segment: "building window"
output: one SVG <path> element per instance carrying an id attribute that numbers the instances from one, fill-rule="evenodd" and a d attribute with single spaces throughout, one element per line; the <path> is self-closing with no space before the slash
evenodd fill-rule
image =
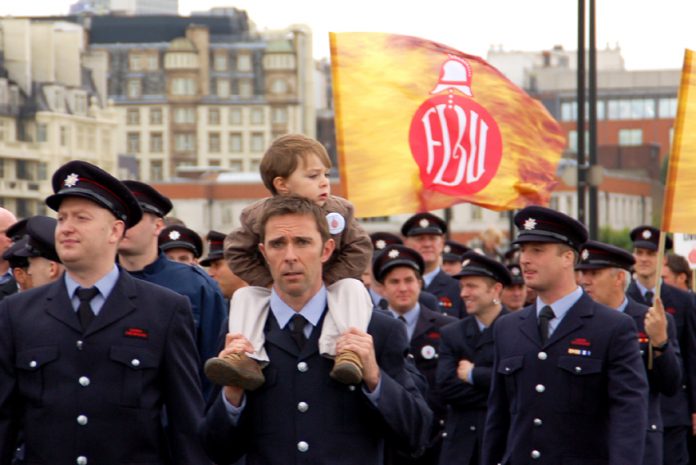
<path id="1" fill-rule="evenodd" d="M 38 123 L 36 127 L 36 138 L 37 142 L 41 143 L 42 142 L 47 142 L 48 138 L 48 135 L 47 124 L 43 123 Z"/>
<path id="2" fill-rule="evenodd" d="M 263 133 L 252 133 L 250 141 L 250 148 L 251 152 L 263 152 L 265 147 L 264 137 Z"/>
<path id="3" fill-rule="evenodd" d="M 287 108 L 281 107 L 273 108 L 272 118 L 272 122 L 278 124 L 283 124 L 287 123 L 288 119 L 288 115 Z"/>
<path id="4" fill-rule="evenodd" d="M 86 100 L 86 95 L 81 93 L 79 94 L 75 94 L 74 97 L 74 104 L 75 113 L 83 115 L 86 114 L 87 109 Z"/>
<path id="5" fill-rule="evenodd" d="M 611 120 L 625 120 L 648 119 L 654 119 L 656 115 L 655 100 L 648 98 L 637 98 L 633 99 L 612 99 L 608 100 L 608 107 L 607 118 Z"/>
<path id="6" fill-rule="evenodd" d="M 288 87 L 287 82 L 283 79 L 277 79 L 272 82 L 271 89 L 271 93 L 276 94 L 284 94 L 288 92 Z"/>
<path id="7" fill-rule="evenodd" d="M 163 121 L 162 116 L 162 109 L 160 108 L 151 108 L 149 111 L 150 124 L 153 125 L 161 125 Z"/>
<path id="8" fill-rule="evenodd" d="M 228 61 L 226 53 L 216 53 L 214 56 L 214 69 L 217 71 L 223 71 L 227 70 L 228 65 Z"/>
<path id="9" fill-rule="evenodd" d="M 473 205 L 471 205 L 471 211 L 470 209 L 471 216 L 471 220 L 477 221 L 482 219 L 483 214 L 482 209 L 481 207 Z"/>
<path id="10" fill-rule="evenodd" d="M 251 57 L 249 54 L 241 54 L 237 56 L 237 69 L 238 71 L 247 72 L 252 70 L 252 66 Z"/>
<path id="11" fill-rule="evenodd" d="M 150 160 L 150 181 L 161 181 L 164 179 L 163 172 L 163 164 L 162 160 Z"/>
<path id="12" fill-rule="evenodd" d="M 220 123 L 220 110 L 217 108 L 210 108 L 208 111 L 208 124 L 213 125 L 219 125 Z"/>
<path id="13" fill-rule="evenodd" d="M 251 160 L 250 163 L 250 171 L 253 172 L 258 172 L 259 170 L 260 164 L 260 160 L 258 159 L 254 160 Z"/>
<path id="14" fill-rule="evenodd" d="M 127 153 L 140 153 L 140 134 L 135 132 L 129 132 L 127 135 Z"/>
<path id="15" fill-rule="evenodd" d="M 251 124 L 263 124 L 264 122 L 264 108 L 255 107 L 251 109 L 250 120 Z"/>
<path id="16" fill-rule="evenodd" d="M 66 126 L 61 126 L 60 129 L 60 145 L 66 147 L 64 146 L 68 146 L 69 142 L 69 128 Z"/>
<path id="17" fill-rule="evenodd" d="M 228 98 L 230 95 L 230 81 L 227 79 L 216 79 L 216 95 L 221 98 Z"/>
<path id="18" fill-rule="evenodd" d="M 163 137 L 162 133 L 158 132 L 153 132 L 155 133 L 150 133 L 150 153 L 163 153 Z"/>
<path id="19" fill-rule="evenodd" d="M 643 137 L 642 129 L 620 129 L 619 132 L 619 146 L 633 146 L 642 144 L 642 135 Z"/>
<path id="20" fill-rule="evenodd" d="M 132 71 L 153 71 L 158 69 L 158 57 L 157 53 L 130 52 L 129 57 L 129 69 Z"/>
<path id="21" fill-rule="evenodd" d="M 229 146 L 228 151 L 231 153 L 241 153 L 243 150 L 243 141 L 241 133 L 229 133 Z"/>
<path id="22" fill-rule="evenodd" d="M 229 124 L 232 125 L 241 125 L 242 123 L 242 110 L 239 108 L 231 108 L 229 111 Z"/>
<path id="23" fill-rule="evenodd" d="M 208 152 L 211 153 L 220 153 L 220 134 L 216 132 L 212 132 L 208 134 Z"/>
<path id="24" fill-rule="evenodd" d="M 195 96 L 197 91 L 196 80 L 191 78 L 172 78 L 171 91 L 172 95 L 181 96 Z"/>
<path id="25" fill-rule="evenodd" d="M 659 118 L 666 119 L 670 119 L 676 117 L 677 109 L 677 98 L 660 98 L 658 104 Z"/>
<path id="26" fill-rule="evenodd" d="M 186 151 L 193 151 L 195 148 L 195 139 L 194 134 L 190 133 L 179 133 L 175 135 L 175 150 L 179 152 Z"/>
<path id="27" fill-rule="evenodd" d="M 42 181 L 47 180 L 48 178 L 48 167 L 46 162 L 39 162 L 37 168 L 37 180 Z"/>
<path id="28" fill-rule="evenodd" d="M 209 159 L 208 162 L 208 166 L 213 167 L 220 167 L 221 165 L 220 159 Z"/>
<path id="29" fill-rule="evenodd" d="M 230 160 L 229 163 L 229 170 L 232 172 L 241 172 L 243 168 L 243 161 L 241 160 Z"/>
<path id="30" fill-rule="evenodd" d="M 4 159 L 0 159 L 0 178 L 5 178 L 5 161 Z"/>
<path id="31" fill-rule="evenodd" d="M 248 80 L 240 80 L 239 83 L 239 93 L 240 97 L 248 98 L 253 96 L 253 89 L 252 82 Z"/>
<path id="32" fill-rule="evenodd" d="M 129 79 L 127 82 L 127 97 L 132 98 L 137 98 L 141 97 L 142 93 L 141 83 L 140 79 Z"/>
<path id="33" fill-rule="evenodd" d="M 177 108 L 174 113 L 174 122 L 178 124 L 192 124 L 196 122 L 196 113 L 194 108 L 187 107 L 189 108 Z"/>
<path id="34" fill-rule="evenodd" d="M 17 160 L 16 165 L 16 175 L 17 179 L 24 180 L 33 180 L 29 162 L 25 160 Z"/>
<path id="35" fill-rule="evenodd" d="M 127 125 L 139 125 L 140 123 L 140 109 L 136 108 L 130 108 L 127 110 L 126 121 Z"/>
<path id="36" fill-rule="evenodd" d="M 165 55 L 165 69 L 194 69 L 198 67 L 198 57 L 195 53 L 183 52 L 184 53 L 178 52 L 174 53 L 170 52 Z"/>

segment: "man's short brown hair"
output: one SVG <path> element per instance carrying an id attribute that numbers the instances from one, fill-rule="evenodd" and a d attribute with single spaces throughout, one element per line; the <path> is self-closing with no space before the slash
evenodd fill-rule
<path id="1" fill-rule="evenodd" d="M 685 257 L 675 254 L 666 255 L 665 264 L 670 270 L 673 273 L 677 276 L 684 274 L 686 278 L 685 282 L 686 282 L 687 287 L 691 288 L 692 275 L 692 271 L 688 261 Z"/>
<path id="2" fill-rule="evenodd" d="M 287 178 L 297 169 L 300 159 L 304 163 L 308 155 L 316 155 L 327 169 L 331 168 L 331 161 L 326 150 L 322 144 L 315 139 L 299 134 L 287 134 L 276 139 L 266 151 L 260 163 L 260 172 L 264 185 L 274 196 L 278 194 L 272 182 L 276 177 Z"/>
<path id="3" fill-rule="evenodd" d="M 331 236 L 326 218 L 320 207 L 308 199 L 294 195 L 287 196 L 283 195 L 270 198 L 266 202 L 259 223 L 260 228 L 259 232 L 260 242 L 265 243 L 265 226 L 272 217 L 288 215 L 310 216 L 314 218 L 317 228 L 322 240 L 322 244 L 332 237 Z"/>

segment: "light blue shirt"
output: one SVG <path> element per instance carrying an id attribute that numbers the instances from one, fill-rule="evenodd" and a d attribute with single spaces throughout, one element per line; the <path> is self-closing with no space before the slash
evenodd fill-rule
<path id="1" fill-rule="evenodd" d="M 549 338 L 561 322 L 569 310 L 581 297 L 583 293 L 582 289 L 578 286 L 574 291 L 558 300 L 551 303 L 546 303 L 542 301 L 540 297 L 537 297 L 536 302 L 536 306 L 537 318 L 538 318 L 542 308 L 547 305 L 551 307 L 555 315 L 553 319 L 549 320 Z"/>
<path id="2" fill-rule="evenodd" d="M 306 303 L 299 313 L 307 320 L 308 324 L 305 324 L 304 331 L 305 337 L 309 338 L 313 330 L 318 324 L 327 305 L 327 289 L 322 285 L 321 289 Z M 270 308 L 281 329 L 285 328 L 293 317 L 297 312 L 285 303 L 276 292 L 273 287 L 271 294 L 270 301 Z"/>
<path id="3" fill-rule="evenodd" d="M 628 300 L 625 296 L 622 304 L 616 309 L 624 313 L 628 304 Z"/>
<path id="4" fill-rule="evenodd" d="M 119 276 L 119 270 L 115 264 L 113 269 L 93 285 L 98 289 L 99 293 L 90 301 L 90 305 L 95 316 L 99 314 L 106 300 L 115 286 Z M 69 297 L 74 310 L 77 311 L 80 303 L 76 290 L 81 286 L 66 272 L 64 275 L 65 283 Z"/>
<path id="5" fill-rule="evenodd" d="M 1 275 L 0 276 L 0 285 L 7 283 L 9 281 L 13 278 L 12 269 L 13 268 L 9 268 L 7 272 Z"/>
<path id="6" fill-rule="evenodd" d="M 424 287 L 428 287 L 431 283 L 435 277 L 440 271 L 440 266 L 433 271 L 429 273 L 427 273 L 423 275 Z"/>
<path id="7" fill-rule="evenodd" d="M 415 331 L 416 326 L 420 312 L 420 307 L 419 303 L 416 303 L 415 307 L 402 315 L 394 310 L 390 307 L 389 312 L 396 318 L 403 317 L 406 321 L 406 328 L 409 341 L 410 341 Z"/>
<path id="8" fill-rule="evenodd" d="M 306 337 L 309 338 L 313 330 L 318 324 L 327 305 L 327 289 L 322 285 L 321 289 L 311 298 L 299 312 L 307 321 L 303 330 Z M 271 293 L 270 304 L 270 308 L 281 329 L 284 329 L 288 324 L 293 316 L 298 313 L 283 301 L 273 288 Z M 236 425 L 242 412 L 246 405 L 246 395 L 242 395 L 242 400 L 239 406 L 237 407 L 228 402 L 223 391 L 221 393 L 224 404 L 228 413 L 228 416 L 233 425 Z M 369 392 L 363 385 L 362 391 L 374 406 L 377 407 L 381 392 L 381 378 L 373 392 Z"/>
<path id="9" fill-rule="evenodd" d="M 645 298 L 645 294 L 649 291 L 653 293 L 653 299 L 651 300 L 654 300 L 655 288 L 649 289 L 642 285 L 639 281 L 635 280 L 635 282 L 640 291 L 642 297 Z"/>

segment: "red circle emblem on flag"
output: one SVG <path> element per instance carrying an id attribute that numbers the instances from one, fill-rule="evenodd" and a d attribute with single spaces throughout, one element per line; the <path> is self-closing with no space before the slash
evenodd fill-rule
<path id="1" fill-rule="evenodd" d="M 485 188 L 493 178 L 499 167 L 502 155 L 502 140 L 498 124 L 486 109 L 470 98 L 459 95 L 450 89 L 448 94 L 442 94 L 429 98 L 418 108 L 411 121 L 409 141 L 412 154 L 420 170 L 420 178 L 425 188 L 454 196 L 473 194 Z"/>

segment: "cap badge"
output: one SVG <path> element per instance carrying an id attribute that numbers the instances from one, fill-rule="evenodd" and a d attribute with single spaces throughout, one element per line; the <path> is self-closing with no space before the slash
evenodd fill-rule
<path id="1" fill-rule="evenodd" d="M 179 232 L 175 230 L 174 230 L 170 232 L 168 236 L 170 240 L 178 240 L 181 236 Z"/>
<path id="2" fill-rule="evenodd" d="M 537 224 L 536 220 L 532 218 L 528 218 L 524 223 L 523 226 L 525 230 L 533 230 L 535 229 Z"/>
<path id="3" fill-rule="evenodd" d="M 584 249 L 581 254 L 581 258 L 584 260 L 588 260 L 589 256 L 590 258 L 590 253 L 588 249 Z"/>
<path id="4" fill-rule="evenodd" d="M 517 267 L 512 267 L 510 270 L 511 274 L 516 276 L 520 275 L 520 269 Z"/>
<path id="5" fill-rule="evenodd" d="M 391 250 L 390 250 L 388 254 L 388 257 L 393 259 L 399 256 L 400 254 L 399 250 L 395 249 Z"/>
<path id="6" fill-rule="evenodd" d="M 379 250 L 381 250 L 385 248 L 386 246 L 387 245 L 385 240 L 381 239 L 380 239 L 375 242 L 375 248 Z"/>
<path id="7" fill-rule="evenodd" d="M 421 228 L 425 228 L 429 226 L 430 224 L 428 220 L 424 218 L 419 221 L 419 225 Z"/>
<path id="8" fill-rule="evenodd" d="M 77 184 L 79 180 L 79 176 L 75 173 L 71 173 L 65 178 L 64 183 L 64 187 L 69 187 L 67 188 L 73 187 Z"/>
<path id="9" fill-rule="evenodd" d="M 645 239 L 650 239 L 652 236 L 652 232 L 649 230 L 647 229 L 642 232 L 642 237 Z"/>
<path id="10" fill-rule="evenodd" d="M 462 262 L 462 268 L 463 268 L 469 265 L 470 261 L 470 259 L 467 259 Z"/>
<path id="11" fill-rule="evenodd" d="M 451 247 L 448 245 L 446 245 L 443 250 L 446 253 L 450 253 L 451 251 Z"/>

